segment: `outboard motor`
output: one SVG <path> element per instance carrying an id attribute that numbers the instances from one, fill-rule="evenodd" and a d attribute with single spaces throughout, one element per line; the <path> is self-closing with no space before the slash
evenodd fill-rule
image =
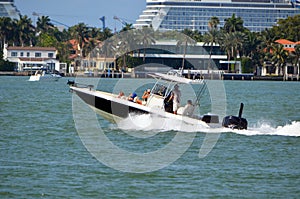
<path id="1" fill-rule="evenodd" d="M 222 126 L 225 127 L 229 128 L 236 129 L 240 130 L 247 129 L 248 122 L 247 121 L 245 118 L 242 118 L 242 114 L 244 105 L 242 102 L 240 106 L 239 115 L 237 116 L 227 116 L 223 118 Z"/>

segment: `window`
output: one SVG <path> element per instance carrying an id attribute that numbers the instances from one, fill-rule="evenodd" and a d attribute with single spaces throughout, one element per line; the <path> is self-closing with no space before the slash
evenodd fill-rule
<path id="1" fill-rule="evenodd" d="M 13 57 L 17 57 L 18 53 L 16 52 L 11 52 L 11 56 Z"/>
<path id="2" fill-rule="evenodd" d="M 30 52 L 27 52 L 27 57 L 30 57 Z"/>
<path id="3" fill-rule="evenodd" d="M 24 55 L 23 51 L 22 53 L 21 51 L 20 56 L 23 57 Z"/>
<path id="4" fill-rule="evenodd" d="M 40 52 L 36 52 L 35 55 L 35 57 L 41 57 L 41 53 Z"/>
<path id="5" fill-rule="evenodd" d="M 51 58 L 53 58 L 54 54 L 52 53 L 48 53 L 48 57 Z"/>

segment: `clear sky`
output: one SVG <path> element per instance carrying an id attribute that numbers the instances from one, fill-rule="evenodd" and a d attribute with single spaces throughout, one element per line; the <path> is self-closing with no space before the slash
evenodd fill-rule
<path id="1" fill-rule="evenodd" d="M 128 23 L 134 23 L 138 17 L 146 7 L 146 0 L 15 0 L 15 5 L 22 15 L 26 15 L 32 19 L 35 23 L 37 17 L 33 15 L 33 11 L 41 15 L 49 16 L 49 18 L 61 23 L 71 26 L 75 25 L 81 22 L 93 27 L 98 27 L 102 28 L 102 22 L 98 19 L 104 15 L 106 18 L 106 27 L 107 27 L 113 30 L 116 28 L 117 30 L 121 29 L 122 25 L 120 22 L 113 19 L 115 15 L 116 16 L 121 19 L 122 19 Z"/>

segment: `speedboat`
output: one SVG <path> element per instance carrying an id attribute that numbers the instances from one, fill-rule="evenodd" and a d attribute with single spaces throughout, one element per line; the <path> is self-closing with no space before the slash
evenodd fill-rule
<path id="1" fill-rule="evenodd" d="M 40 69 L 42 70 L 38 70 L 34 73 L 36 74 L 31 75 L 28 81 L 58 81 L 62 76 L 59 74 L 49 72 L 45 69 Z"/>
<path id="2" fill-rule="evenodd" d="M 201 85 L 200 92 L 192 106 L 198 106 L 199 97 L 206 83 L 203 79 L 189 79 L 177 74 L 169 73 L 165 74 L 159 73 L 154 73 L 149 75 L 153 78 L 155 78 L 156 82 L 150 91 L 149 96 L 146 101 L 138 103 L 139 99 L 136 98 L 131 101 L 116 94 L 109 92 L 102 91 L 94 89 L 94 85 L 84 85 L 77 83 L 74 81 L 68 81 L 68 85 L 70 86 L 70 91 L 76 94 L 98 114 L 104 118 L 112 122 L 117 122 L 123 119 L 130 117 L 131 114 L 147 114 L 184 122 L 188 124 L 196 125 L 200 124 L 209 127 L 226 127 L 234 129 L 247 129 L 247 120 L 242 117 L 243 103 L 240 108 L 239 116 L 227 116 L 224 118 L 222 123 L 220 123 L 219 116 L 214 114 L 197 115 L 193 113 L 193 109 L 187 113 L 184 106 L 179 108 L 176 114 L 173 113 L 172 108 L 172 104 L 169 99 L 172 94 L 173 90 L 176 85 L 185 84 L 189 85 L 196 84 Z"/>

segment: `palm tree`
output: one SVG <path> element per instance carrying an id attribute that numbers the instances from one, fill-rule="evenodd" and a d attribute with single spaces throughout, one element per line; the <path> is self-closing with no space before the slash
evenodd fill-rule
<path id="1" fill-rule="evenodd" d="M 225 22 L 223 29 L 228 33 L 233 32 L 239 31 L 243 31 L 244 30 L 243 21 L 241 18 L 241 17 L 236 18 L 234 13 L 233 15 L 232 13 L 232 17 L 224 20 Z"/>
<path id="2" fill-rule="evenodd" d="M 245 42 L 246 38 L 245 34 L 241 32 L 232 32 L 228 33 L 223 33 L 220 40 L 221 48 L 222 49 L 226 51 L 228 59 L 228 65 L 229 67 L 229 62 L 232 57 L 236 62 L 238 56 L 242 55 L 241 54 L 240 52 L 242 51 L 243 47 L 243 43 Z M 230 68 L 229 69 L 230 71 Z"/>
<path id="3" fill-rule="evenodd" d="M 113 36 L 112 30 L 108 28 L 106 28 L 102 31 L 100 39 L 102 41 L 104 41 L 109 38 Z"/>
<path id="4" fill-rule="evenodd" d="M 144 53 L 143 57 L 143 61 L 145 64 L 146 50 L 146 49 L 149 45 L 154 44 L 155 44 L 156 41 L 155 40 L 154 32 L 152 28 L 144 27 L 143 28 L 138 30 L 137 35 L 137 42 L 141 44 L 142 46 L 143 44 L 143 53 Z"/>
<path id="5" fill-rule="evenodd" d="M 299 65 L 300 61 L 300 46 L 299 44 L 294 47 L 295 51 L 291 53 L 293 54 L 292 55 L 294 58 L 294 63 L 297 68 L 297 80 L 299 80 L 299 76 L 300 72 L 299 69 L 300 69 Z"/>
<path id="6" fill-rule="evenodd" d="M 51 29 L 55 27 L 54 26 L 50 21 L 51 21 L 49 17 L 47 16 L 42 16 L 38 18 L 37 25 L 37 32 L 48 32 L 51 27 Z"/>
<path id="7" fill-rule="evenodd" d="M 244 45 L 245 42 L 247 38 L 245 34 L 241 32 L 238 31 L 236 32 L 231 33 L 233 34 L 233 56 L 235 59 L 239 56 L 241 56 L 241 53 L 243 49 Z"/>
<path id="8" fill-rule="evenodd" d="M 254 54 L 255 53 L 256 53 L 258 49 L 257 49 L 260 43 L 260 42 L 257 35 L 258 35 L 257 33 L 248 31 L 246 33 L 246 37 L 247 39 L 245 40 L 243 53 L 246 56 L 250 58 L 253 58 Z"/>
<path id="9" fill-rule="evenodd" d="M 127 31 L 134 29 L 133 26 L 133 24 L 129 23 L 125 23 L 124 26 L 120 32 L 124 32 Z"/>
<path id="10" fill-rule="evenodd" d="M 259 50 L 259 46 L 261 42 L 258 37 L 258 33 L 247 31 L 246 34 L 246 38 L 247 38 L 244 44 L 243 50 L 243 54 L 247 57 L 250 58 L 252 65 L 254 70 L 252 71 L 255 71 L 255 69 L 260 63 L 262 66 L 261 59 L 261 54 Z"/>
<path id="11" fill-rule="evenodd" d="M 265 52 L 270 52 L 271 48 L 272 50 L 272 45 L 275 40 L 276 40 L 275 37 L 276 37 L 273 31 L 269 29 L 264 30 L 266 31 L 260 32 L 262 33 L 258 35 L 260 36 L 258 37 L 260 41 L 261 41 L 259 46 L 260 50 L 264 51 Z"/>
<path id="12" fill-rule="evenodd" d="M 0 20 L 0 52 L 2 56 L 3 48 L 4 44 L 8 43 L 8 40 L 12 33 L 12 22 L 11 18 L 7 17 L 1 17 Z"/>
<path id="13" fill-rule="evenodd" d="M 220 32 L 215 28 L 210 29 L 203 37 L 204 45 L 210 45 L 209 62 L 208 70 L 209 69 L 211 69 L 211 59 L 213 48 L 214 45 L 218 43 L 219 43 L 219 34 Z"/>
<path id="14" fill-rule="evenodd" d="M 202 37 L 201 32 L 197 30 L 185 29 L 181 32 L 184 34 L 188 36 L 194 40 L 198 42 L 201 42 L 202 41 Z"/>
<path id="15" fill-rule="evenodd" d="M 123 32 L 116 36 L 117 37 L 112 37 L 113 41 L 112 47 L 113 49 L 119 57 L 121 57 L 123 58 L 118 60 L 121 62 L 121 61 L 123 62 L 118 64 L 121 65 L 122 65 L 122 70 L 126 70 L 127 66 L 127 57 L 129 53 L 133 53 L 132 52 L 136 47 L 135 34 L 134 36 L 133 31 L 126 31 L 128 32 Z"/>
<path id="16" fill-rule="evenodd" d="M 272 46 L 272 61 L 274 61 L 275 65 L 277 65 L 279 72 L 278 70 L 278 74 L 282 74 L 284 76 L 284 80 L 285 78 L 286 73 L 285 75 L 284 65 L 288 56 L 288 51 L 285 50 L 283 45 L 279 44 L 276 44 Z"/>
<path id="17" fill-rule="evenodd" d="M 213 16 L 208 23 L 209 29 L 217 29 L 217 27 L 220 23 L 220 21 L 218 17 L 214 16 Z"/>
<path id="18" fill-rule="evenodd" d="M 16 20 L 16 27 L 19 38 L 19 42 L 21 46 L 24 46 L 26 44 L 31 44 L 32 46 L 32 41 L 34 37 L 34 28 L 32 24 L 32 20 L 25 15 L 25 16 L 20 15 L 20 16 L 19 20 Z"/>
<path id="19" fill-rule="evenodd" d="M 189 45 L 194 45 L 196 44 L 195 40 L 194 40 L 191 38 L 185 35 L 179 34 L 176 39 L 177 39 L 177 45 L 178 47 L 183 46 L 183 56 L 181 68 L 180 74 L 182 75 L 185 65 L 185 59 L 187 51 L 188 44 Z"/>
<path id="20" fill-rule="evenodd" d="M 83 47 L 88 41 L 89 36 L 88 32 L 88 28 L 84 23 L 80 23 L 70 28 L 70 33 L 73 38 L 78 42 L 78 48 L 80 51 L 80 55 L 81 57 L 85 57 L 84 50 L 83 52 Z"/>
<path id="21" fill-rule="evenodd" d="M 231 33 L 223 33 L 223 31 L 220 37 L 220 45 L 221 49 L 225 51 L 227 55 L 228 63 L 228 67 L 229 71 L 231 70 L 229 66 L 230 65 L 229 62 L 231 58 L 233 53 L 232 54 L 233 50 L 233 45 L 232 41 L 234 38 L 233 39 L 233 34 Z"/>

